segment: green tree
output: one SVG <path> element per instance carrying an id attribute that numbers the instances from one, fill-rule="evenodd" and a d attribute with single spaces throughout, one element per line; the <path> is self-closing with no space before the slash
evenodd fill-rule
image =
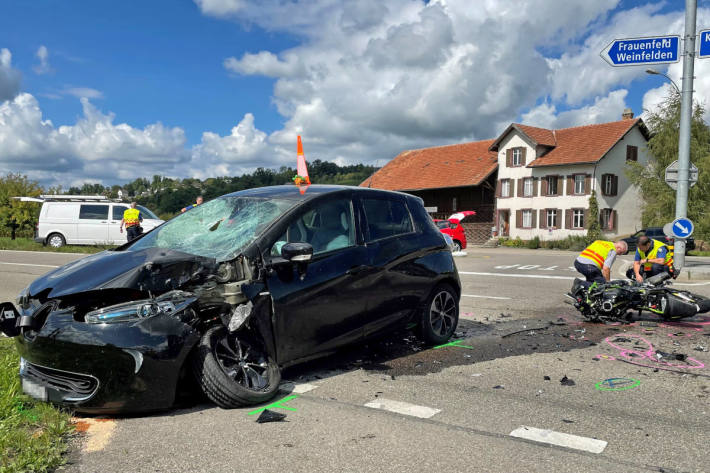
<path id="1" fill-rule="evenodd" d="M 681 100 L 679 94 L 675 93 L 665 99 L 656 110 L 648 113 L 648 117 L 645 121 L 652 135 L 648 143 L 650 162 L 646 165 L 632 162 L 627 165 L 626 174 L 632 184 L 639 186 L 643 200 L 642 222 L 643 226 L 662 226 L 675 218 L 675 191 L 665 183 L 665 168 L 678 158 L 678 147 Z M 710 235 L 710 129 L 703 119 L 704 107 L 696 103 L 692 112 L 691 129 L 690 160 L 699 170 L 698 183 L 689 190 L 688 217 L 695 223 L 695 234 L 706 240 Z"/>
<path id="2" fill-rule="evenodd" d="M 599 210 L 598 203 L 595 192 L 592 192 L 589 198 L 589 216 L 586 223 L 587 234 L 586 237 L 588 243 L 598 240 L 602 238 L 601 226 L 599 220 Z"/>
<path id="3" fill-rule="evenodd" d="M 26 175 L 8 173 L 5 177 L 0 177 L 0 225 L 9 228 L 11 237 L 14 240 L 18 231 L 31 234 L 38 217 L 40 207 L 37 203 L 31 202 L 22 202 L 12 198 L 18 196 L 37 197 L 42 193 L 42 189 L 36 181 L 30 181 Z"/>

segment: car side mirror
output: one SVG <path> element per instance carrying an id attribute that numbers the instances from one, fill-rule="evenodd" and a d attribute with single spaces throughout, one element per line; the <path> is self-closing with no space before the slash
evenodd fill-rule
<path id="1" fill-rule="evenodd" d="M 281 257 L 288 261 L 296 263 L 308 263 L 312 259 L 313 251 L 313 247 L 309 243 L 299 242 L 294 242 L 290 243 L 286 243 L 281 249 Z"/>

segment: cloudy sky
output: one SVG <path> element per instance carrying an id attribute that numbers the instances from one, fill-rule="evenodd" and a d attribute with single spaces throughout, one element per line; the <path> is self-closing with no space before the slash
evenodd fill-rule
<path id="1" fill-rule="evenodd" d="M 31 2 L 5 2 L 0 8 L 0 173 L 21 172 L 45 184 L 120 183 L 142 176 L 203 177 L 240 174 L 260 167 L 295 165 L 296 134 L 302 135 L 307 159 L 381 165 L 405 149 L 492 138 L 512 122 L 555 128 L 618 120 L 623 108 L 631 107 L 637 115 L 654 106 L 667 91 L 662 77 L 645 75 L 643 67 L 611 68 L 598 54 L 614 38 L 683 33 L 684 1 L 578 0 L 173 0 L 86 0 L 70 2 L 38 0 Z M 696 60 L 696 98 L 704 102 L 710 91 L 710 59 Z M 698 30 L 710 28 L 710 0 L 699 0 Z M 681 63 L 658 67 L 680 83 Z"/>

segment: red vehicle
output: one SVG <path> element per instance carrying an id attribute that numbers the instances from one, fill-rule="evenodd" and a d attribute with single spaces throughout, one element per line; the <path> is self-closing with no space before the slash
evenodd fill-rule
<path id="1" fill-rule="evenodd" d="M 463 211 L 452 214 L 447 220 L 435 219 L 433 220 L 442 233 L 449 235 L 453 239 L 454 245 L 452 251 L 460 251 L 468 246 L 464 230 L 460 223 L 465 217 L 471 216 L 476 214 L 475 211 Z"/>

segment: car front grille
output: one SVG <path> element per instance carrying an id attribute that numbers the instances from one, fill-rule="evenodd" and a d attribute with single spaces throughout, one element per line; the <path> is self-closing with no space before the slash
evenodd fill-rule
<path id="1" fill-rule="evenodd" d="M 95 377 L 89 375 L 70 372 L 49 368 L 31 363 L 23 360 L 21 370 L 21 374 L 28 379 L 32 379 L 45 386 L 56 389 L 65 393 L 65 400 L 70 401 L 75 400 L 75 401 L 87 399 L 97 390 L 99 383 Z"/>

